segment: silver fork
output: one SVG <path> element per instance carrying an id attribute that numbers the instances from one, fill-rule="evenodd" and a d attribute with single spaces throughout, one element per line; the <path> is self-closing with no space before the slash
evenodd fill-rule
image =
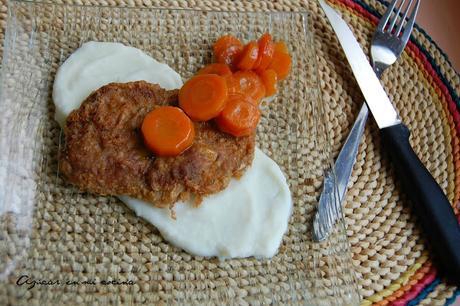
<path id="1" fill-rule="evenodd" d="M 369 112 L 366 103 L 363 103 L 362 107 L 348 136 L 345 143 L 338 156 L 334 166 L 334 171 L 329 171 L 325 177 L 323 187 L 313 225 L 313 238 L 317 241 L 322 241 L 328 236 L 335 222 L 341 214 L 342 204 L 347 188 L 347 185 L 350 177 Z M 373 36 L 371 44 L 371 61 L 376 75 L 380 78 L 384 71 L 390 66 L 395 63 L 403 51 L 410 37 L 421 0 L 409 0 L 406 5 L 407 0 L 393 0 L 382 17 Z M 330 200 L 334 192 L 336 192 L 337 200 L 330 204 Z M 334 172 L 336 181 L 336 190 L 334 190 Z"/>

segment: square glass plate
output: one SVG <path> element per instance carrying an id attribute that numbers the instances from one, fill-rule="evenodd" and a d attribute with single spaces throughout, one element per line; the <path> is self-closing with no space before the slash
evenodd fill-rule
<path id="1" fill-rule="evenodd" d="M 0 107 L 0 272 L 3 283 L 0 287 L 0 300 L 9 303 L 27 303 L 33 300 L 43 303 L 94 304 L 117 303 L 123 305 L 138 303 L 219 304 L 239 304 L 286 303 L 320 305 L 357 304 L 359 300 L 343 218 L 338 223 L 329 239 L 321 243 L 313 242 L 311 233 L 313 217 L 325 172 L 330 168 L 330 144 L 318 84 L 313 38 L 309 29 L 307 13 L 256 13 L 76 6 L 20 1 L 10 1 L 3 59 Z M 279 92 L 275 100 L 262 106 L 263 114 L 257 133 L 257 145 L 280 165 L 288 180 L 294 203 L 294 211 L 278 254 L 270 260 L 259 260 L 254 258 L 219 260 L 192 256 L 164 241 L 154 227 L 138 218 L 114 197 L 105 197 L 80 192 L 64 181 L 58 174 L 58 149 L 63 137 L 61 129 L 53 119 L 54 111 L 51 95 L 54 76 L 59 65 L 84 42 L 92 40 L 120 42 L 140 49 L 179 72 L 184 80 L 192 76 L 197 69 L 212 60 L 211 44 L 221 35 L 231 33 L 246 41 L 255 39 L 268 30 L 276 40 L 285 40 L 294 59 L 290 76 L 279 84 Z M 28 282 L 37 281 L 34 287 L 17 283 L 22 275 L 27 275 Z M 106 285 L 108 279 L 119 283 Z"/>

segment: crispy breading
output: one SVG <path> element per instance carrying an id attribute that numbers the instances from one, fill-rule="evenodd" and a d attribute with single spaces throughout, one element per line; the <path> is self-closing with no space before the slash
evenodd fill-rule
<path id="1" fill-rule="evenodd" d="M 68 116 L 64 130 L 66 142 L 60 155 L 60 171 L 67 179 L 82 190 L 105 195 L 126 195 L 142 199 L 160 207 L 172 206 L 176 201 L 194 197 L 199 204 L 201 197 L 224 190 L 232 177 L 240 177 L 253 160 L 255 145 L 255 135 L 237 138 L 220 132 L 212 122 L 194 123 L 196 135 L 194 144 L 179 156 L 173 157 L 156 157 L 144 146 L 140 128 L 146 114 L 157 107 L 164 105 L 177 105 L 177 90 L 167 91 L 155 84 L 140 81 L 127 83 L 112 83 L 102 87 L 91 94 L 82 104 L 79 109 L 75 110 Z"/>

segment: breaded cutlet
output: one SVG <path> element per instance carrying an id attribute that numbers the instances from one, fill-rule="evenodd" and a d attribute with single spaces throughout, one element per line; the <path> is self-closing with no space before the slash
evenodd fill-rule
<path id="1" fill-rule="evenodd" d="M 145 115 L 157 107 L 167 105 L 177 106 L 178 90 L 168 91 L 155 84 L 151 84 L 144 81 L 126 83 L 112 83 L 102 87 L 91 94 L 82 104 L 79 109 L 74 110 L 67 118 L 64 130 L 65 142 L 60 155 L 60 170 L 67 180 L 82 190 L 105 195 L 126 195 L 150 202 L 159 207 L 171 207 L 177 200 L 184 200 L 194 197 L 198 204 L 203 196 L 218 192 L 226 188 L 232 177 L 240 177 L 253 160 L 255 145 L 255 135 L 237 138 L 219 131 L 212 122 L 195 122 L 195 140 L 193 145 L 180 155 L 173 157 L 157 157 L 145 147 L 140 130 Z"/>

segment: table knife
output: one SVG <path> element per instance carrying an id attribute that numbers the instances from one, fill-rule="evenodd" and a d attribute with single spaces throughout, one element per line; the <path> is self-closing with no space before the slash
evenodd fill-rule
<path id="1" fill-rule="evenodd" d="M 408 197 L 413 202 L 412 209 L 422 227 L 424 235 L 435 257 L 438 269 L 443 275 L 456 284 L 460 286 L 460 226 L 452 208 L 443 191 L 412 149 L 409 139 L 410 131 L 401 121 L 394 107 L 383 88 L 355 37 L 345 21 L 329 6 L 322 0 L 318 0 L 329 21 L 344 51 L 345 55 L 368 106 L 380 130 L 383 147 L 387 152 L 393 164 L 396 173 L 403 186 Z"/>

